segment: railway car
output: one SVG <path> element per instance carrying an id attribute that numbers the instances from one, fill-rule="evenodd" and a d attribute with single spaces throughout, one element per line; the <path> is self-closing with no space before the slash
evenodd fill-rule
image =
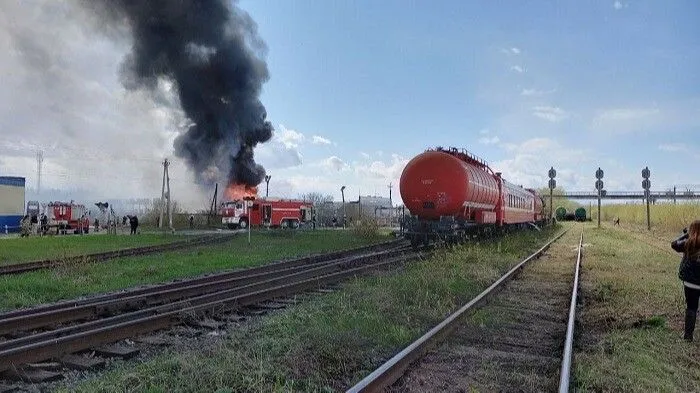
<path id="1" fill-rule="evenodd" d="M 89 218 L 87 210 L 85 206 L 81 204 L 76 204 L 72 202 L 56 202 L 48 202 L 47 209 L 48 227 L 56 229 L 57 233 L 67 233 L 69 230 L 76 234 L 83 233 L 89 233 Z"/>
<path id="2" fill-rule="evenodd" d="M 249 224 L 254 227 L 290 228 L 297 229 L 302 223 L 311 222 L 312 204 L 299 200 L 266 198 L 254 199 L 250 205 L 243 200 L 230 201 L 221 204 L 222 224 L 226 226 L 230 229 L 243 228 L 247 228 Z"/>
<path id="3" fill-rule="evenodd" d="M 562 221 L 565 219 L 567 212 L 566 208 L 565 208 L 561 206 L 557 208 L 555 212 L 555 216 L 558 221 Z"/>
<path id="4" fill-rule="evenodd" d="M 587 219 L 587 213 L 585 208 L 581 207 L 580 207 L 576 209 L 574 214 L 575 216 L 575 220 L 578 221 L 586 221 Z"/>
<path id="5" fill-rule="evenodd" d="M 25 177 L 20 177 L 0 176 L 0 230 L 3 233 L 18 232 L 20 229 L 20 221 L 24 215 L 25 193 Z"/>
<path id="6" fill-rule="evenodd" d="M 463 149 L 438 147 L 424 152 L 410 160 L 403 171 L 400 180 L 400 192 L 405 205 L 411 214 L 404 222 L 406 236 L 414 245 L 439 239 L 451 242 L 462 241 L 469 237 L 484 234 L 490 234 L 504 229 L 542 223 L 546 220 L 544 212 L 544 200 L 536 191 L 512 184 L 502 178 L 501 173 L 493 172 L 486 162 Z"/>

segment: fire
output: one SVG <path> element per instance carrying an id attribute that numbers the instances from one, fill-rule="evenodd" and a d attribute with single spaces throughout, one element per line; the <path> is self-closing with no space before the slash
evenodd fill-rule
<path id="1" fill-rule="evenodd" d="M 225 195 L 229 200 L 233 201 L 237 200 L 241 200 L 245 197 L 257 197 L 257 187 L 254 187 L 243 184 L 229 184 L 225 191 Z"/>

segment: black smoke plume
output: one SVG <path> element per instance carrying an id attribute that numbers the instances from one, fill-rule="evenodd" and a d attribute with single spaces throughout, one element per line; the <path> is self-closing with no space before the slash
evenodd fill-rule
<path id="1" fill-rule="evenodd" d="M 125 59 L 121 69 L 122 84 L 129 89 L 145 88 L 155 92 L 158 85 L 158 80 L 163 78 L 173 82 L 183 111 L 194 125 L 175 139 L 175 151 L 178 156 L 185 159 L 194 171 L 200 184 L 207 185 L 224 180 L 230 184 L 241 183 L 254 186 L 260 183 L 265 175 L 265 169 L 254 161 L 253 148 L 259 143 L 267 141 L 272 137 L 273 126 L 266 119 L 266 111 L 259 99 L 263 83 L 269 79 L 267 65 L 259 54 L 265 50 L 265 45 L 257 34 L 257 26 L 250 16 L 228 0 L 82 0 L 82 5 L 103 18 L 106 27 L 128 28 L 133 40 L 132 50 Z"/>

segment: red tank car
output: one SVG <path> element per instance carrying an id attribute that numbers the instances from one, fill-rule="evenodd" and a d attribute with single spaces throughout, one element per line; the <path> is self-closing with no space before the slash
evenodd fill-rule
<path id="1" fill-rule="evenodd" d="M 413 158 L 404 168 L 400 181 L 400 191 L 403 201 L 412 215 L 404 220 L 406 235 L 414 244 L 420 242 L 426 243 L 437 238 L 449 241 L 459 241 L 473 235 L 493 232 L 497 228 L 525 225 L 543 220 L 543 201 L 536 191 L 511 184 L 503 179 L 500 173 L 494 173 L 484 160 L 479 159 L 466 151 L 454 148 L 444 149 L 439 147 L 434 150 L 429 150 Z"/>
<path id="2" fill-rule="evenodd" d="M 439 150 L 427 151 L 413 158 L 404 168 L 400 181 L 400 193 L 405 204 L 411 213 L 424 219 L 438 219 L 445 216 L 451 216 L 482 223 L 496 223 L 495 209 L 498 203 L 499 195 L 498 182 L 484 162 L 456 149 L 446 151 Z"/>

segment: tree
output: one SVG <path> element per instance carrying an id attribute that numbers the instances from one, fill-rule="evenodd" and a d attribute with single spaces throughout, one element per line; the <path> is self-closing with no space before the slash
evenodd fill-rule
<path id="1" fill-rule="evenodd" d="M 299 197 L 305 201 L 310 202 L 315 206 L 320 205 L 326 203 L 332 203 L 334 199 L 332 195 L 328 194 L 324 194 L 317 192 L 308 192 L 310 193 L 301 194 Z"/>

